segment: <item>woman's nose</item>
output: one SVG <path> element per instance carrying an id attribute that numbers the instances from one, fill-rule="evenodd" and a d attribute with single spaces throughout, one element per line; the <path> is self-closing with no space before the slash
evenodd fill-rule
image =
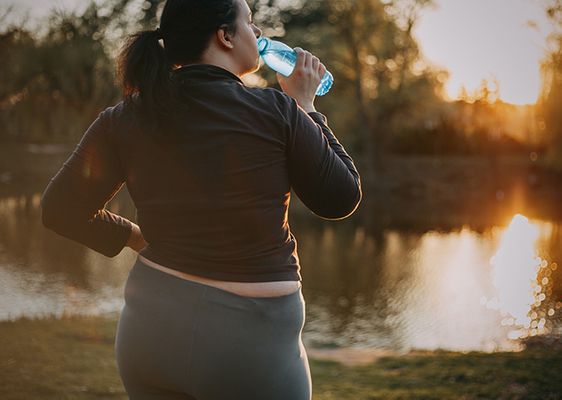
<path id="1" fill-rule="evenodd" d="M 254 32 L 256 36 L 256 38 L 257 38 L 261 37 L 262 33 L 261 29 L 256 26 L 254 26 Z"/>

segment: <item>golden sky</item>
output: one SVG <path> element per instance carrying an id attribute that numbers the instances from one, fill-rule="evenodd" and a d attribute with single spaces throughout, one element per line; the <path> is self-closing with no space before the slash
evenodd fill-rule
<path id="1" fill-rule="evenodd" d="M 535 103 L 540 89 L 540 62 L 544 53 L 546 35 L 549 31 L 550 27 L 538 0 L 437 0 L 437 8 L 424 10 L 422 16 L 414 33 L 428 62 L 449 70 L 450 76 L 445 88 L 450 99 L 456 99 L 463 84 L 470 94 L 479 86 L 483 78 L 491 81 L 496 78 L 499 83 L 500 97 L 507 102 L 517 104 Z M 534 28 L 529 26 L 529 21 L 533 21 L 538 25 Z"/>

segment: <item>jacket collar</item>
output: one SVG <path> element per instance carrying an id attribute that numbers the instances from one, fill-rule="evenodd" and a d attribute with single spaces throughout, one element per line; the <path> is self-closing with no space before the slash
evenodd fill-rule
<path id="1" fill-rule="evenodd" d="M 179 78 L 183 81 L 206 81 L 229 80 L 233 80 L 243 84 L 243 81 L 235 74 L 219 66 L 211 64 L 187 64 L 172 72 L 172 76 Z"/>

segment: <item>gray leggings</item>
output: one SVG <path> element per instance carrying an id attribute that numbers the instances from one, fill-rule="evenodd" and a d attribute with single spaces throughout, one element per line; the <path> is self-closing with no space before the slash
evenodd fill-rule
<path id="1" fill-rule="evenodd" d="M 305 303 L 301 289 L 288 295 L 262 298 L 241 296 L 215 287 L 173 276 L 146 265 L 138 259 L 129 274 L 124 291 L 125 304 L 120 315 L 115 342 L 115 354 L 120 375 L 129 398 L 133 400 L 290 400 L 310 400 L 312 391 L 309 365 L 301 335 L 305 319 Z"/>

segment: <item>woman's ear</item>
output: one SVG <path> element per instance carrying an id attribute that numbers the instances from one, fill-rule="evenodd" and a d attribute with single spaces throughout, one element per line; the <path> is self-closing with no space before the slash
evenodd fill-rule
<path id="1" fill-rule="evenodd" d="M 216 32 L 218 43 L 227 48 L 232 49 L 234 46 L 231 39 L 232 35 L 228 32 L 228 28 L 226 25 L 222 25 Z"/>

